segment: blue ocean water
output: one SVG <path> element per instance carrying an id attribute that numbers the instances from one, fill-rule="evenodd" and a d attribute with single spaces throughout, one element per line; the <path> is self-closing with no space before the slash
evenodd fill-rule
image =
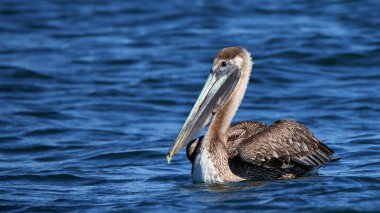
<path id="1" fill-rule="evenodd" d="M 342 212 L 357 211 L 380 211 L 380 34 L 380 1 L 227 1 L 121 1 L 54 1 L 0 0 L 0 211 L 31 212 L 118 212 L 239 211 L 277 212 L 282 211 Z M 225 46 L 242 46 L 251 51 L 255 62 L 251 79 L 245 98 L 234 120 L 258 120 L 269 124 L 279 119 L 291 119 L 301 122 L 310 128 L 316 136 L 335 150 L 342 160 L 320 169 L 319 175 L 290 181 L 246 182 L 211 185 L 193 183 L 190 175 L 191 165 L 186 158 L 183 150 L 167 166 L 165 155 L 185 120 L 205 81 L 216 53 Z"/>

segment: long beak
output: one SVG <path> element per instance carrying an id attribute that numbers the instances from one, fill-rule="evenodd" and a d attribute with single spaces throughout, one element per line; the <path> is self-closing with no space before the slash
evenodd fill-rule
<path id="1" fill-rule="evenodd" d="M 169 164 L 174 155 L 184 146 L 198 133 L 210 122 L 211 117 L 221 109 L 223 105 L 227 102 L 239 81 L 241 73 L 239 68 L 234 65 L 230 65 L 230 66 L 219 69 L 216 70 L 209 75 L 206 83 L 203 88 L 184 125 L 178 135 L 175 141 L 171 147 L 166 157 Z"/>

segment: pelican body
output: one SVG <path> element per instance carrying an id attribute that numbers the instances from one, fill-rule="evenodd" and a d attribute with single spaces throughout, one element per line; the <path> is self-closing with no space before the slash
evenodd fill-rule
<path id="1" fill-rule="evenodd" d="M 290 179 L 310 174 L 331 160 L 334 151 L 318 140 L 306 127 L 299 123 L 287 120 L 280 120 L 270 125 L 266 125 L 260 122 L 252 121 L 241 122 L 231 126 L 231 122 L 242 100 L 248 84 L 252 67 L 252 61 L 250 53 L 245 49 L 238 47 L 229 47 L 221 50 L 217 55 L 213 63 L 212 70 L 200 95 L 167 155 L 168 164 L 174 155 L 187 144 L 186 154 L 192 165 L 192 177 L 195 182 L 217 183 L 224 182 L 232 182 L 246 180 L 257 180 Z M 205 135 L 198 138 L 193 139 L 209 122 L 213 119 Z"/>

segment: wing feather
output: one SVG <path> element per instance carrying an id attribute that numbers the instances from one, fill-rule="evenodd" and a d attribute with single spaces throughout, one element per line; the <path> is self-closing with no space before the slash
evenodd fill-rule
<path id="1" fill-rule="evenodd" d="M 264 124 L 260 122 L 252 121 L 243 121 L 231 126 L 228 130 L 227 135 L 228 136 L 227 151 L 228 155 L 232 157 L 233 156 L 237 155 L 237 149 L 239 146 L 244 140 L 244 139 L 249 138 L 253 135 L 258 133 L 264 130 L 267 126 Z"/>
<path id="2" fill-rule="evenodd" d="M 254 134 L 240 143 L 237 149 L 240 159 L 248 163 L 258 165 L 264 165 L 264 166 L 274 159 L 282 161 L 285 165 L 293 162 L 307 166 L 315 167 L 322 166 L 330 161 L 333 150 L 328 147 L 317 139 L 306 127 L 299 123 L 287 120 L 280 120 L 262 130 L 261 132 Z"/>

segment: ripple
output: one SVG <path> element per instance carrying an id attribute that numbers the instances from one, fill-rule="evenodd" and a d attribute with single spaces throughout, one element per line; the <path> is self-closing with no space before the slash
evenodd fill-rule
<path id="1" fill-rule="evenodd" d="M 75 131 L 73 129 L 69 129 L 53 128 L 48 128 L 44 129 L 37 129 L 29 131 L 23 134 L 25 136 L 37 136 L 48 135 L 52 135 L 68 133 L 71 131 Z"/>
<path id="2" fill-rule="evenodd" d="M 0 92 L 9 93 L 39 93 L 47 91 L 42 86 L 30 85 L 23 85 L 15 84 L 5 83 L 1 85 L 0 86 Z"/>
<path id="3" fill-rule="evenodd" d="M 155 151 L 151 150 L 131 150 L 131 151 L 111 153 L 101 154 L 85 159 L 88 160 L 102 160 L 106 159 L 110 160 L 129 159 L 137 160 L 140 159 L 152 159 L 163 158 L 163 156 L 162 152 Z"/>
<path id="4" fill-rule="evenodd" d="M 10 180 L 17 181 L 21 181 L 19 180 L 26 181 L 38 182 L 63 183 L 76 182 L 93 181 L 97 179 L 95 179 L 85 178 L 80 176 L 69 174 L 52 174 L 50 175 L 16 175 L 18 176 L 7 175 L 0 177 L 0 181 L 6 181 Z"/>
<path id="5" fill-rule="evenodd" d="M 20 137 L 10 136 L 9 137 L 5 136 L 1 137 L 0 135 L 0 143 L 15 142 L 21 140 L 21 139 Z"/>
<path id="6" fill-rule="evenodd" d="M 59 148 L 60 147 L 48 145 L 35 145 L 33 146 L 24 147 L 8 148 L 0 148 L 0 152 L 7 153 L 31 153 L 35 154 L 37 152 L 47 152 L 55 150 Z"/>
<path id="7" fill-rule="evenodd" d="M 29 116 L 32 117 L 49 119 L 68 119 L 71 117 L 60 112 L 52 111 L 18 111 L 20 112 L 16 112 L 12 114 L 15 115 L 29 117 Z"/>
<path id="8" fill-rule="evenodd" d="M 1 73 L 0 77 L 8 76 L 9 78 L 18 79 L 40 79 L 44 80 L 48 79 L 52 79 L 52 77 L 45 74 L 39 73 L 39 72 L 28 69 L 18 67 L 14 66 L 1 66 L 0 64 L 0 70 L 2 74 Z"/>
<path id="9" fill-rule="evenodd" d="M 127 66 L 125 65 L 130 65 L 138 63 L 138 61 L 133 59 L 113 59 L 100 61 L 96 60 L 80 59 L 79 60 L 75 60 L 73 61 L 74 63 L 85 64 L 95 64 L 112 65 L 122 65 Z"/>
<path id="10" fill-rule="evenodd" d="M 232 2 L 226 1 L 173 1 L 169 4 L 158 1 L 82 1 L 71 4 L 61 1 L 2 0 L 0 6 L 0 94 L 0 209 L 4 211 L 25 211 L 134 212 L 138 211 L 165 212 L 209 211 L 312 212 L 378 211 L 379 207 L 379 165 L 380 100 L 379 47 L 380 43 L 378 1 L 315 2 L 267 1 L 263 5 L 247 1 Z M 247 120 L 258 120 L 266 123 L 285 118 L 304 122 L 320 139 L 328 142 L 342 160 L 320 169 L 319 175 L 288 181 L 245 182 L 218 184 L 196 184 L 191 181 L 191 165 L 186 158 L 184 148 L 179 152 L 171 165 L 166 164 L 165 155 L 194 103 L 206 79 L 215 55 L 221 47 L 237 45 L 245 47 L 252 52 L 255 64 L 246 95 L 234 121 Z"/>

